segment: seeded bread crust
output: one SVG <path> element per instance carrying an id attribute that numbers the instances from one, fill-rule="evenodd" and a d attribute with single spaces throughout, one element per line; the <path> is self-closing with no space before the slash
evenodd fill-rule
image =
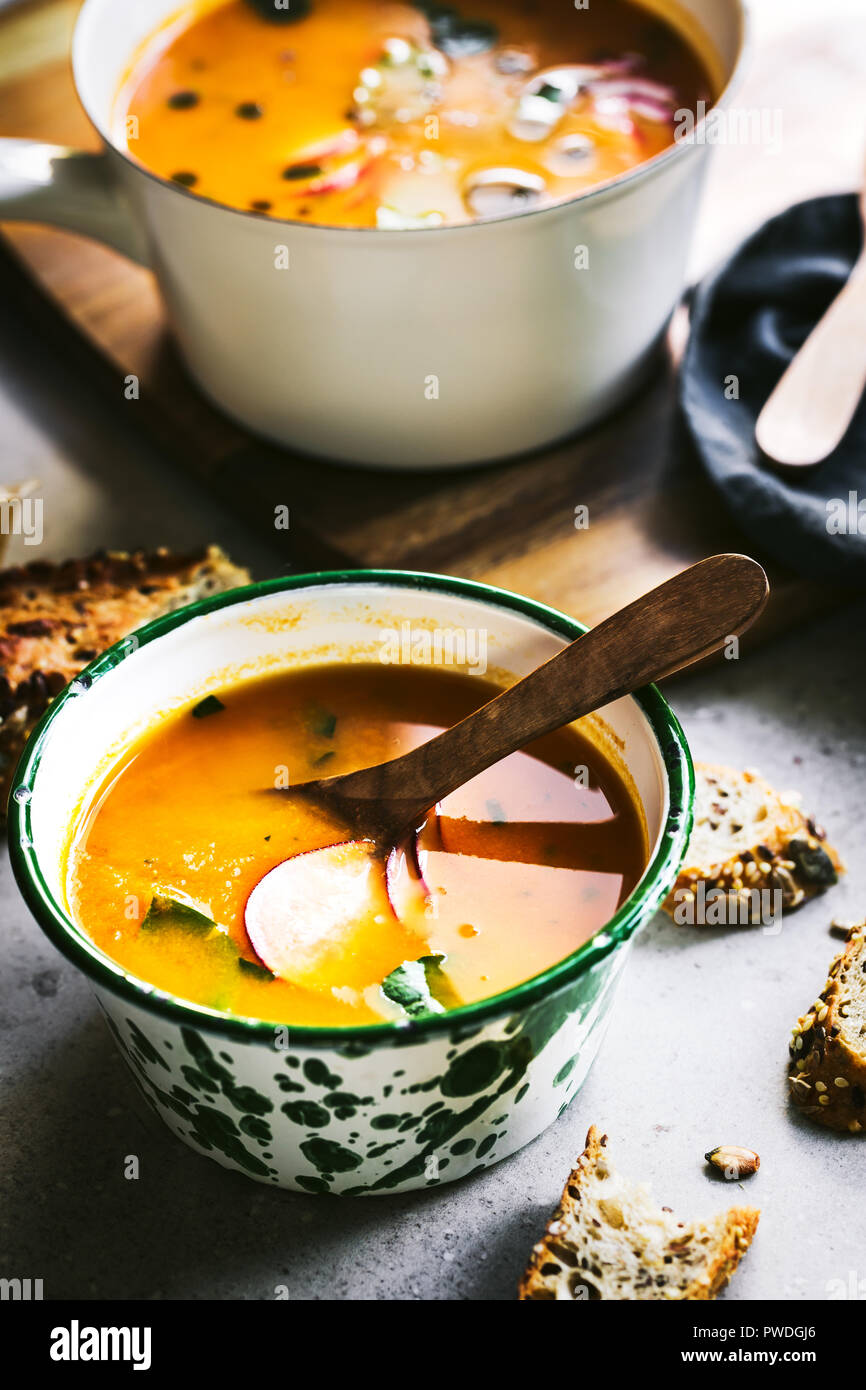
<path id="1" fill-rule="evenodd" d="M 809 1012 L 799 1019 L 792 1036 L 789 1084 L 792 1100 L 806 1116 L 828 1128 L 855 1134 L 866 1134 L 866 924 L 858 924 L 849 932 L 844 949 L 832 962 L 824 990 Z"/>
<path id="2" fill-rule="evenodd" d="M 791 793 L 780 795 L 756 772 L 697 762 L 695 766 L 696 782 L 695 818 L 685 862 L 663 907 L 678 924 L 713 925 L 710 914 L 706 923 L 688 900 L 700 901 L 699 884 L 703 884 L 703 897 L 717 889 L 726 896 L 725 924 L 758 925 L 762 920 L 759 902 L 752 890 L 780 891 L 783 910 L 791 910 L 835 883 L 843 867 L 837 852 L 827 843 L 824 830 L 812 819 L 804 816 Z"/>
<path id="3" fill-rule="evenodd" d="M 517 1294 L 520 1301 L 584 1301 L 588 1300 L 705 1301 L 714 1299 L 730 1278 L 754 1236 L 760 1213 L 754 1208 L 734 1208 L 707 1223 L 678 1223 L 669 1208 L 656 1208 L 645 1186 L 631 1184 L 616 1173 L 606 1156 L 607 1137 L 591 1126 L 587 1135 L 586 1148 L 568 1179 L 560 1202 L 541 1241 L 534 1248 Z"/>
<path id="4" fill-rule="evenodd" d="M 0 570 L 0 814 L 5 815 L 11 779 L 25 741 L 51 700 L 94 656 L 150 620 L 202 598 L 249 582 L 249 572 L 232 564 L 219 547 L 212 546 L 191 554 L 175 555 L 163 548 L 150 552 L 99 552 L 85 559 L 72 559 L 58 565 L 41 562 Z"/>

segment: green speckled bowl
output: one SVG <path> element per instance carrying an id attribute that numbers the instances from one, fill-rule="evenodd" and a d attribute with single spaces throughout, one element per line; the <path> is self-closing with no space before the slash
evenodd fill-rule
<path id="1" fill-rule="evenodd" d="M 99 950 L 64 909 L 63 861 L 69 830 L 90 787 L 154 718 L 235 681 L 268 671 L 348 659 L 378 659 L 384 629 L 471 630 L 486 635 L 489 674 L 507 682 L 528 672 L 585 630 L 572 619 L 527 599 L 459 579 L 412 573 L 363 571 L 282 578 L 220 595 L 153 622 L 97 659 L 50 707 L 24 751 L 10 804 L 9 837 L 14 871 L 24 896 L 47 935 L 89 978 L 113 1034 L 147 1100 L 181 1139 L 223 1164 L 263 1181 L 307 1192 L 357 1194 L 403 1191 L 456 1179 L 495 1163 L 533 1139 L 563 1111 L 582 1083 L 596 1054 L 630 941 L 668 892 L 683 857 L 691 824 L 694 774 L 682 730 L 655 687 L 606 707 L 596 734 L 620 752 L 644 811 L 651 851 L 648 867 L 635 891 L 606 926 L 567 959 L 514 989 L 452 1012 L 406 1024 L 387 1023 L 346 1028 L 277 1027 L 182 1001 L 125 972 Z"/>

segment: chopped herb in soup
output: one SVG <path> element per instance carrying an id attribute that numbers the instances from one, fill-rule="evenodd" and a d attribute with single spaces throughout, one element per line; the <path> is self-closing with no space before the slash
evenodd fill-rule
<path id="1" fill-rule="evenodd" d="M 409 872 L 364 888 L 364 842 L 338 850 L 356 871 L 360 907 L 350 931 L 321 949 L 330 916 L 346 910 L 312 888 L 312 926 L 322 919 L 322 940 L 295 939 L 280 918 L 280 876 L 308 852 L 344 841 L 344 829 L 290 790 L 297 783 L 385 761 L 432 737 L 496 694 L 486 679 L 435 669 L 358 663 L 264 677 L 218 692 L 162 720 L 130 749 L 90 797 L 66 856 L 69 910 L 102 950 L 136 976 L 176 996 L 230 1013 L 295 1024 L 348 1025 L 438 1014 L 515 986 L 565 958 L 602 926 L 633 889 L 647 862 L 642 818 L 619 772 L 587 737 L 571 727 L 492 767 L 444 800 L 418 838 L 419 877 Z"/>
<path id="2" fill-rule="evenodd" d="M 632 0 L 596 0 L 582 9 L 565 0 L 463 0 L 457 5 L 359 0 L 214 0 L 194 6 L 143 46 L 118 96 L 115 126 L 130 152 L 152 171 L 215 201 L 266 216 L 340 226 L 402 228 L 466 222 L 563 201 L 632 169 L 665 149 L 674 141 L 678 114 L 713 98 L 712 82 L 691 42 L 661 14 Z"/>

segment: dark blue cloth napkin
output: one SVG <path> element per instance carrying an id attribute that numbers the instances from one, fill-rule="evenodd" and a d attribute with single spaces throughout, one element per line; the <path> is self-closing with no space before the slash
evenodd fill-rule
<path id="1" fill-rule="evenodd" d="M 850 427 L 837 449 L 822 463 L 792 479 L 774 471 L 761 457 L 754 436 L 757 416 L 788 363 L 846 281 L 862 244 L 862 229 L 855 195 L 838 195 L 813 199 L 793 206 L 759 228 L 721 269 L 696 288 L 691 307 L 691 332 L 680 374 L 680 402 L 689 431 L 706 471 L 739 525 L 762 550 L 788 567 L 812 578 L 857 583 L 866 582 L 866 398 L 862 399 Z"/>

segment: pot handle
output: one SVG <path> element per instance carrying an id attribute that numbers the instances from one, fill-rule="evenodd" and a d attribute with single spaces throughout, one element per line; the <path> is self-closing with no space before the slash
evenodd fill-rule
<path id="1" fill-rule="evenodd" d="M 87 235 L 114 248 L 140 264 L 148 264 L 147 243 L 116 176 L 113 164 L 108 155 L 82 152 L 71 148 L 22 139 L 4 138 L 0 140 L 0 220 L 26 221 L 49 224 Z"/>

